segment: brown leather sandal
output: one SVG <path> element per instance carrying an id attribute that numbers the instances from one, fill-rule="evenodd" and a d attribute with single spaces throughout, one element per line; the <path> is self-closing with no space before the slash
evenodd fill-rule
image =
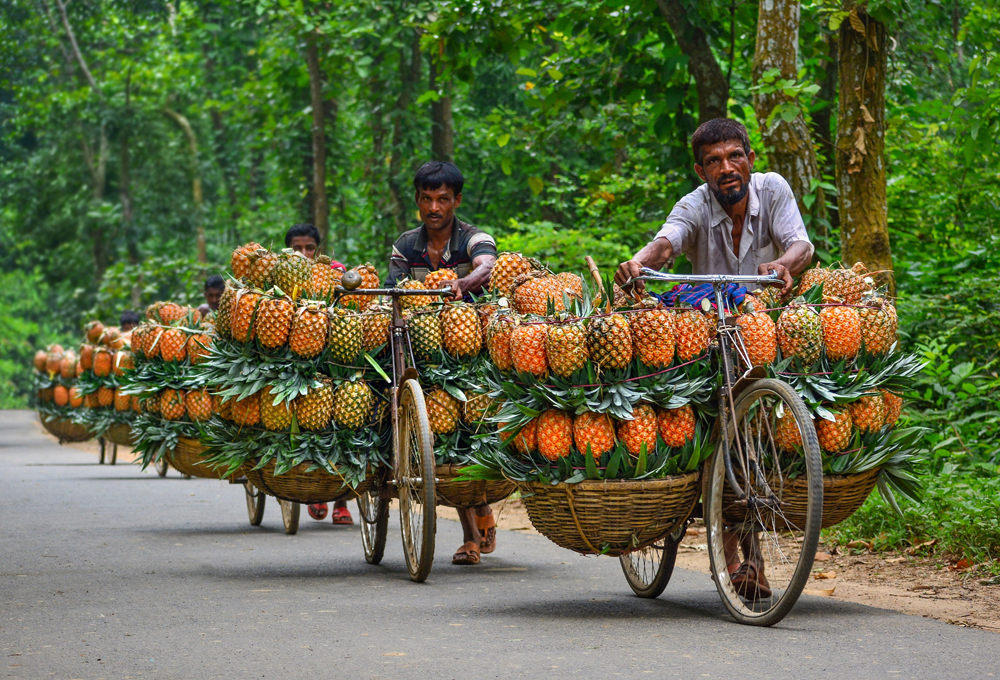
<path id="1" fill-rule="evenodd" d="M 480 553 L 479 546 L 475 543 L 470 541 L 463 544 L 453 556 L 452 565 L 477 565 L 480 561 Z"/>
<path id="2" fill-rule="evenodd" d="M 482 536 L 480 543 L 480 550 L 482 554 L 488 554 L 493 552 L 496 548 L 496 521 L 491 509 L 490 515 L 484 516 L 476 516 L 476 524 L 478 529 Z"/>
<path id="3" fill-rule="evenodd" d="M 771 597 L 772 592 L 767 581 L 762 572 L 753 564 L 748 562 L 741 564 L 734 572 L 731 565 L 729 566 L 732 584 L 738 595 L 747 600 L 754 601 Z"/>

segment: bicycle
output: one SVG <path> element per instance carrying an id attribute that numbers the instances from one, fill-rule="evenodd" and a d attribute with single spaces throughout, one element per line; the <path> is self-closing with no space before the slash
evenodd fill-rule
<path id="1" fill-rule="evenodd" d="M 383 557 L 388 527 L 388 509 L 392 497 L 399 500 L 401 530 L 405 557 L 410 577 L 414 582 L 423 582 L 429 574 L 433 563 L 436 525 L 435 462 L 432 434 L 406 321 L 403 317 L 400 302 L 402 296 L 427 295 L 438 296 L 450 293 L 450 288 L 431 290 L 415 290 L 395 288 L 361 289 L 362 278 L 356 272 L 348 271 L 343 276 L 340 286 L 336 287 L 336 298 L 346 294 L 389 296 L 392 302 L 389 342 L 392 359 L 392 378 L 388 389 L 392 439 L 392 470 L 378 470 L 376 483 L 357 498 L 366 562 L 377 565 Z"/>
<path id="2" fill-rule="evenodd" d="M 708 537 L 708 549 L 713 579 L 725 607 L 739 623 L 769 627 L 780 621 L 793 607 L 808 580 L 818 545 L 822 518 L 823 488 L 821 455 L 811 413 L 797 393 L 788 384 L 767 377 L 764 368 L 752 367 L 739 327 L 727 313 L 725 290 L 728 283 L 773 285 L 781 282 L 775 276 L 674 275 L 643 268 L 636 280 L 681 283 L 711 283 L 716 296 L 717 338 L 710 351 L 720 368 L 723 383 L 718 394 L 717 444 L 703 486 L 703 511 Z M 685 526 L 649 547 L 620 557 L 624 573 L 634 592 L 641 597 L 658 597 L 669 582 L 679 544 L 685 533 Z M 745 560 L 770 581 L 770 594 L 761 589 L 740 595 L 734 587 L 726 553 L 727 542 L 731 554 L 742 550 Z M 779 456 L 775 436 L 780 420 L 787 433 L 790 426 L 784 417 L 791 417 L 801 442 L 801 456 Z M 739 364 L 749 368 L 739 372 Z"/>

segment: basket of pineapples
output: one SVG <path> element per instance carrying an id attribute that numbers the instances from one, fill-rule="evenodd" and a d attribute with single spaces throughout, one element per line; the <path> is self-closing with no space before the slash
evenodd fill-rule
<path id="1" fill-rule="evenodd" d="M 304 503 L 328 502 L 359 494 L 370 481 L 373 468 L 387 460 L 388 436 L 379 388 L 381 366 L 376 370 L 366 358 L 379 324 L 376 313 L 367 313 L 370 298 L 363 295 L 338 306 L 330 306 L 339 276 L 324 259 L 313 262 L 290 250 L 274 253 L 253 242 L 233 252 L 232 275 L 220 302 L 216 320 L 218 338 L 200 372 L 216 396 L 219 412 L 206 427 L 203 440 L 212 447 L 211 463 L 226 477 L 239 473 L 259 489 L 282 500 Z M 358 267 L 367 287 L 378 287 L 378 277 L 371 266 Z"/>
<path id="2" fill-rule="evenodd" d="M 490 285 L 507 303 L 490 316 L 485 335 L 489 359 L 485 372 L 488 394 L 504 404 L 493 418 L 504 446 L 476 453 L 478 465 L 466 471 L 464 478 L 503 478 L 516 483 L 533 526 L 555 543 L 580 553 L 620 555 L 645 547 L 671 533 L 688 518 L 698 498 L 701 463 L 710 455 L 706 405 L 712 393 L 712 376 L 708 365 L 709 328 L 703 313 L 670 310 L 653 300 L 631 301 L 608 280 L 592 293 L 579 275 L 546 271 L 517 253 L 503 253 L 494 269 Z"/>
<path id="3" fill-rule="evenodd" d="M 84 338 L 79 349 L 77 390 L 84 402 L 84 407 L 74 412 L 74 420 L 102 441 L 102 451 L 105 442 L 126 445 L 131 444 L 131 425 L 134 414 L 131 407 L 131 398 L 122 392 L 120 382 L 125 370 L 132 366 L 131 343 L 131 333 L 122 333 L 118 327 L 104 326 L 98 319 L 86 323 Z"/>
<path id="4" fill-rule="evenodd" d="M 813 268 L 804 272 L 790 301 L 783 303 L 771 289 L 747 295 L 736 322 L 741 328 L 746 352 L 743 361 L 749 365 L 766 367 L 771 376 L 791 384 L 814 413 L 814 422 L 824 461 L 823 528 L 835 525 L 855 513 L 876 486 L 894 505 L 893 491 L 914 499 L 919 490 L 912 473 L 922 429 L 910 427 L 897 429 L 903 400 L 900 395 L 909 387 L 911 377 L 923 367 L 918 357 L 897 351 L 897 315 L 892 302 L 860 262 L 853 267 Z M 791 415 L 779 416 L 774 436 L 779 455 L 789 457 L 782 469 L 793 470 L 790 479 L 784 480 L 782 517 L 773 520 L 800 527 L 805 523 L 807 488 L 804 481 L 795 479 L 793 463 L 800 454 L 802 443 Z M 734 497 L 729 497 L 724 515 L 728 521 L 739 521 L 743 515 Z"/>
<path id="5" fill-rule="evenodd" d="M 144 467 L 155 464 L 162 475 L 166 473 L 166 463 L 187 476 L 218 479 L 222 476 L 221 472 L 205 464 L 207 448 L 200 443 L 201 427 L 213 414 L 214 404 L 203 377 L 196 369 L 207 356 L 214 339 L 214 325 L 208 320 L 201 320 L 198 310 L 173 302 L 157 302 L 147 308 L 145 321 L 132 332 L 132 366 L 123 370 L 123 394 L 129 397 L 134 416 L 132 439 Z"/>
<path id="6" fill-rule="evenodd" d="M 78 394 L 76 380 L 79 369 L 79 363 L 76 354 L 71 351 L 65 351 L 61 345 L 53 344 L 45 350 L 39 350 L 34 357 L 34 379 L 36 399 L 36 406 L 42 426 L 62 443 L 88 441 L 94 435 L 85 427 L 74 422 L 74 413 L 83 407 L 83 397 Z"/>

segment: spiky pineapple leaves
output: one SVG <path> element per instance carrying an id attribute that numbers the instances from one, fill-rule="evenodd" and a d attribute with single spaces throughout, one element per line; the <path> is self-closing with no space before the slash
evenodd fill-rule
<path id="1" fill-rule="evenodd" d="M 96 437 L 102 437 L 111 426 L 118 424 L 132 425 L 136 414 L 132 411 L 118 411 L 112 407 L 103 408 L 80 408 L 71 410 L 71 418 L 73 422 L 86 428 Z"/>
<path id="2" fill-rule="evenodd" d="M 149 465 L 158 461 L 166 454 L 176 449 L 179 437 L 198 439 L 201 435 L 201 430 L 197 424 L 181 420 L 175 421 L 165 420 L 154 414 L 143 413 L 136 416 L 132 423 L 134 444 L 133 451 L 139 453 L 141 468 L 144 469 Z"/>

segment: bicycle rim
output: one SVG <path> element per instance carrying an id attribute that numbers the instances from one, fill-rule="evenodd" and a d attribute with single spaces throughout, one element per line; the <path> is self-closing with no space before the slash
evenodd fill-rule
<path id="1" fill-rule="evenodd" d="M 425 581 L 430 572 L 434 555 L 434 537 L 436 529 L 436 507 L 434 487 L 434 465 L 433 442 L 422 391 L 416 381 L 411 379 L 404 384 L 399 411 L 399 476 L 397 484 L 400 504 L 400 515 L 404 552 L 411 579 L 417 582 Z"/>
<path id="2" fill-rule="evenodd" d="M 383 558 L 387 534 L 388 512 L 388 501 L 380 499 L 380 491 L 378 487 L 373 487 L 358 496 L 357 501 L 362 539 L 366 562 L 370 564 L 379 564 Z"/>
<path id="3" fill-rule="evenodd" d="M 661 594 L 669 582 L 674 566 L 679 543 L 685 532 L 687 524 L 685 523 L 672 534 L 662 538 L 645 548 L 620 556 L 620 562 L 628 584 L 637 596 L 645 598 L 656 598 Z"/>

